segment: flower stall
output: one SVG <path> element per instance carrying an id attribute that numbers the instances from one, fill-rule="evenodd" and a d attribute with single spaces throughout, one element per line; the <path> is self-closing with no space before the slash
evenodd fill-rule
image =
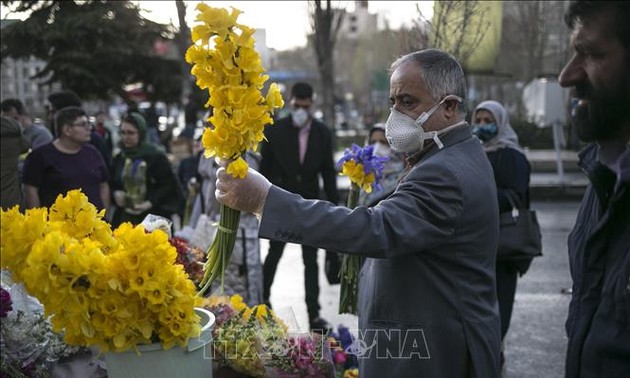
<path id="1" fill-rule="evenodd" d="M 179 346 L 182 355 L 191 342 L 196 342 L 211 332 L 207 324 L 213 322 L 212 315 L 196 307 L 200 302 L 195 285 L 189 278 L 182 265 L 176 263 L 177 252 L 162 229 L 147 233 L 142 225 L 134 226 L 126 222 L 113 231 L 103 219 L 104 211 L 98 212 L 80 190 L 72 190 L 65 196 L 59 196 L 50 208 L 29 209 L 23 214 L 15 207 L 1 213 L 1 267 L 10 271 L 14 281 L 23 284 L 27 292 L 41 302 L 46 317 L 55 333 L 61 334 L 65 343 L 72 346 L 94 347 L 106 357 L 130 351 L 140 356 L 142 346 L 158 344 L 163 351 Z M 203 362 L 203 353 L 196 356 Z"/>
<path id="2" fill-rule="evenodd" d="M 91 205 L 84 194 L 77 190 L 58 198 L 51 208 L 30 209 L 23 214 L 16 208 L 1 212 L 1 267 L 10 271 L 13 280 L 23 285 L 25 291 L 41 303 L 43 311 L 15 311 L 9 292 L 3 286 L 1 307 L 2 343 L 2 373 L 8 376 L 29 377 L 49 375 L 59 361 L 77 354 L 94 352 L 103 360 L 110 378 L 149 374 L 154 377 L 182 374 L 207 377 L 220 369 L 230 369 L 247 377 L 332 377 L 354 368 L 339 365 L 339 353 L 344 337 L 337 343 L 318 334 L 291 333 L 282 319 L 264 305 L 250 307 L 237 295 L 231 297 L 213 296 L 206 298 L 198 297 L 196 287 L 203 278 L 204 253 L 182 239 L 169 237 L 160 227 L 150 232 L 142 225 L 136 226 L 126 223 L 114 230 L 102 219 L 104 214 Z M 156 352 L 166 352 L 156 357 L 148 357 Z"/>

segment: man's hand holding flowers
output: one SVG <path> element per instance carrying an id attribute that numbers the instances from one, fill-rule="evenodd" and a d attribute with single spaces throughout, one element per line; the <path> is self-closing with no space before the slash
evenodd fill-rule
<path id="1" fill-rule="evenodd" d="M 225 168 L 221 167 L 217 172 L 216 190 L 215 195 L 219 203 L 244 212 L 252 213 L 258 216 L 262 215 L 264 206 L 271 184 L 263 175 L 252 169 L 248 168 L 246 176 L 241 179 L 232 177 Z"/>

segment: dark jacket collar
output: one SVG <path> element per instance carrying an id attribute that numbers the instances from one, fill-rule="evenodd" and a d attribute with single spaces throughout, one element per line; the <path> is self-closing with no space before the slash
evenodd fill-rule
<path id="1" fill-rule="evenodd" d="M 583 169 L 590 181 L 603 209 L 607 208 L 609 201 L 611 197 L 622 197 L 623 192 L 627 192 L 630 183 L 628 179 L 628 169 L 622 169 L 621 180 L 617 182 L 616 174 L 608 167 L 598 161 L 598 147 L 596 143 L 591 143 L 578 153 L 579 161 L 578 165 Z"/>

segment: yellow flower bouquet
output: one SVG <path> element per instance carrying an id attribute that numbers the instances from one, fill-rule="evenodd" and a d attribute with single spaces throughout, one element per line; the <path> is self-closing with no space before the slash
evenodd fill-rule
<path id="1" fill-rule="evenodd" d="M 346 176 L 350 179 L 351 185 L 350 190 L 348 195 L 347 206 L 352 209 L 357 206 L 361 189 L 370 194 L 373 188 L 381 190 L 379 182 L 383 175 L 384 164 L 389 158 L 375 155 L 373 146 L 369 145 L 362 148 L 355 144 L 353 144 L 350 149 L 346 149 L 342 157 L 337 164 L 337 168 L 342 171 L 339 173 Z M 358 282 L 361 260 L 358 255 L 343 255 L 343 257 L 340 275 L 341 280 L 339 313 L 357 314 Z"/>
<path id="2" fill-rule="evenodd" d="M 0 238 L 1 267 L 9 270 L 16 282 L 23 282 L 28 292 L 43 304 L 46 317 L 50 316 L 53 330 L 64 335 L 65 342 L 70 345 L 98 346 L 102 352 L 136 350 L 139 345 L 160 342 L 166 350 L 175 345 L 185 346 L 190 338 L 200 335 L 200 318 L 193 309 L 199 302 L 194 283 L 189 279 L 182 266 L 175 263 L 177 254 L 164 231 L 145 232 L 144 227 L 125 223 L 113 231 L 103 219 L 104 211 L 98 212 L 80 190 L 72 190 L 64 197 L 60 195 L 50 209 L 40 208 L 27 210 L 25 214 L 20 213 L 17 206 L 1 213 Z"/>
<path id="3" fill-rule="evenodd" d="M 186 61 L 193 65 L 191 72 L 196 77 L 198 86 L 209 91 L 209 99 L 206 106 L 213 108 L 213 114 L 207 121 L 212 125 L 204 131 L 202 139 L 206 158 L 215 157 L 228 161 L 227 173 L 236 178 L 245 178 L 248 166 L 242 155 L 249 150 L 255 150 L 264 137 L 263 130 L 266 124 L 273 124 L 272 114 L 274 109 L 283 106 L 283 100 L 278 87 L 274 82 L 270 85 L 266 95 L 262 95 L 262 90 L 268 78 L 259 55 L 255 49 L 253 35 L 255 30 L 237 22 L 240 11 L 234 8 L 229 12 L 225 9 L 212 7 L 200 2 L 195 9 L 199 12 L 195 20 L 200 23 L 192 28 L 192 44 L 186 53 Z M 206 293 L 213 281 L 220 276 L 223 288 L 223 273 L 230 259 L 236 238 L 236 233 L 241 213 L 226 206 L 221 206 L 219 223 L 216 236 L 207 253 L 208 257 L 200 294 Z"/>
<path id="4" fill-rule="evenodd" d="M 245 303 L 240 295 L 236 294 L 230 297 L 224 296 L 211 296 L 203 300 L 202 306 L 216 315 L 216 325 L 213 331 L 213 359 L 217 361 L 219 365 L 228 367 L 239 373 L 254 377 L 265 377 L 265 364 L 269 354 L 268 350 L 275 346 L 282 346 L 287 336 L 287 325 L 270 309 L 263 304 L 250 307 Z"/>
<path id="5" fill-rule="evenodd" d="M 216 315 L 216 323 L 213 333 L 213 360 L 217 361 L 220 368 L 226 367 L 241 375 L 252 377 L 306 377 L 321 378 L 333 376 L 334 370 L 329 341 L 316 334 L 294 332 L 290 332 L 286 323 L 264 304 L 249 307 L 237 293 L 230 297 L 213 295 L 203 300 L 203 307 Z"/>

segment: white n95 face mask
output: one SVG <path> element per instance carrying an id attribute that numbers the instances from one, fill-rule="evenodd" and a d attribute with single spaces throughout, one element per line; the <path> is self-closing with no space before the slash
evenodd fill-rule
<path id="1" fill-rule="evenodd" d="M 296 127 L 301 128 L 305 126 L 308 120 L 309 116 L 309 114 L 306 109 L 302 108 L 298 108 L 298 109 L 293 110 L 291 114 L 293 125 Z"/>
<path id="2" fill-rule="evenodd" d="M 377 156 L 384 157 L 388 157 L 390 154 L 391 147 L 386 144 L 382 142 L 377 142 L 373 144 L 373 154 Z"/>
<path id="3" fill-rule="evenodd" d="M 419 152 L 423 148 L 425 140 L 429 139 L 433 139 L 440 149 L 444 147 L 437 135 L 447 130 L 426 132 L 423 128 L 423 125 L 438 108 L 443 103 L 448 99 L 454 97 L 461 102 L 461 98 L 454 96 L 447 96 L 426 112 L 423 112 L 416 120 L 400 112 L 394 108 L 391 108 L 390 115 L 386 123 L 386 137 L 392 149 L 395 151 L 408 154 Z"/>

